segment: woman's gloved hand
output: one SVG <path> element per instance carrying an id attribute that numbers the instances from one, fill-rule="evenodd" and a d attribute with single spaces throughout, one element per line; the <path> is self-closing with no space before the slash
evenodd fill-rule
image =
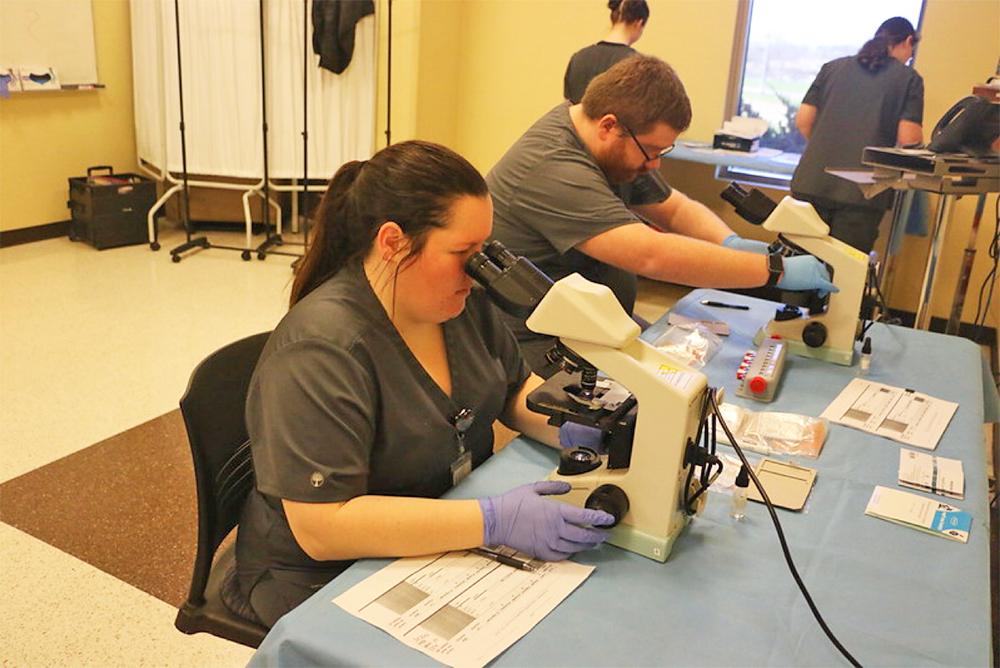
<path id="1" fill-rule="evenodd" d="M 831 283 L 829 272 L 821 261 L 810 254 L 783 258 L 784 272 L 776 287 L 780 289 L 794 291 L 819 290 L 822 295 L 832 292 L 839 292 L 839 288 Z"/>
<path id="2" fill-rule="evenodd" d="M 734 233 L 729 236 L 722 242 L 722 246 L 736 250 L 766 255 L 768 252 L 768 245 L 766 242 L 750 239 L 745 239 Z"/>
<path id="3" fill-rule="evenodd" d="M 599 453 L 604 453 L 603 434 L 598 428 L 567 421 L 562 424 L 559 429 L 559 443 L 563 448 L 582 447 L 587 447 Z"/>
<path id="4" fill-rule="evenodd" d="M 607 538 L 607 532 L 593 527 L 611 525 L 614 521 L 613 516 L 603 511 L 580 508 L 561 502 L 544 498 L 545 495 L 564 494 L 570 490 L 570 484 L 560 481 L 541 481 L 517 487 L 501 495 L 479 499 L 484 519 L 484 544 L 488 546 L 505 545 L 538 558 L 550 561 L 563 560 L 577 552 L 595 547 Z"/>

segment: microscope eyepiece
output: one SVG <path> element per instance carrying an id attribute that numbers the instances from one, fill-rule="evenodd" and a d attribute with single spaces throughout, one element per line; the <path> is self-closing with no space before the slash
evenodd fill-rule
<path id="1" fill-rule="evenodd" d="M 732 205 L 738 214 L 751 224 L 760 225 L 764 223 L 777 204 L 761 191 L 755 188 L 748 190 L 736 182 L 732 182 L 719 196 Z"/>
<path id="2" fill-rule="evenodd" d="M 501 271 L 484 252 L 475 252 L 466 262 L 465 267 L 465 271 L 468 275 L 481 284 L 485 285 L 501 276 Z"/>
<path id="3" fill-rule="evenodd" d="M 484 247 L 483 251 L 475 253 L 466 262 L 464 271 L 486 289 L 491 299 L 506 312 L 517 317 L 526 318 L 548 291 L 552 284 L 552 280 L 527 259 L 515 255 L 498 241 L 492 241 Z"/>
<path id="4" fill-rule="evenodd" d="M 492 260 L 497 264 L 504 269 L 511 268 L 519 258 L 512 253 L 499 241 L 493 240 L 485 246 L 483 252 Z"/>

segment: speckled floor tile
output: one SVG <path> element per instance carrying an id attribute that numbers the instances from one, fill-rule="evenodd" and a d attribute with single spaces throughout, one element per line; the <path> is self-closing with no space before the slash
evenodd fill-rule
<path id="1" fill-rule="evenodd" d="M 0 485 L 0 520 L 129 583 L 171 605 L 178 606 L 186 597 L 197 538 L 197 509 L 192 462 L 181 414 L 179 409 Z"/>
<path id="2" fill-rule="evenodd" d="M 59 550 L 6 525 L 0 524 L 0 549 L 3 555 L 3 566 L 0 570 L 0 591 L 4 592 L 0 619 L 0 661 L 6 666 L 44 667 L 55 666 L 244 666 L 252 654 L 252 649 L 203 634 L 188 637 L 173 628 L 176 611 L 173 607 Z"/>
<path id="3" fill-rule="evenodd" d="M 185 597 L 195 544 L 196 511 L 190 456 L 177 405 L 195 365 L 213 350 L 244 336 L 273 328 L 286 310 L 293 258 L 276 256 L 244 263 L 237 252 L 205 250 L 174 264 L 167 251 L 184 238 L 178 230 L 163 233 L 159 253 L 140 246 L 100 251 L 59 238 L 0 250 L 0 484 L 0 517 L 33 535 L 0 523 L 0 666 L 104 666 L 131 665 L 224 666 L 245 664 L 252 652 L 245 647 L 204 635 L 188 636 L 174 630 L 175 605 Z M 215 243 L 242 244 L 241 235 L 209 232 Z"/>
<path id="4" fill-rule="evenodd" d="M 290 257 L 272 256 L 265 261 L 242 262 L 239 252 L 205 250 L 172 264 L 167 250 L 184 239 L 175 231 L 162 237 L 163 249 L 154 253 L 145 245 L 99 251 L 61 238 L 0 249 L 0 327 L 4 341 L 0 348 L 0 483 L 175 409 L 194 366 L 209 353 L 238 338 L 273 328 L 286 310 L 292 274 Z M 241 239 L 237 236 L 212 232 L 209 237 L 219 243 Z"/>

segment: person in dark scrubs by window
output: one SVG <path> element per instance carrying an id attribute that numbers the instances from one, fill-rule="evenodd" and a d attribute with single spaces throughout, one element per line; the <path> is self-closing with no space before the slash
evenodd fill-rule
<path id="1" fill-rule="evenodd" d="M 638 54 L 631 46 L 641 38 L 650 14 L 646 0 L 609 0 L 608 5 L 612 26 L 611 31 L 603 40 L 577 51 L 570 59 L 564 77 L 564 97 L 575 105 L 581 101 L 587 86 L 592 79 L 623 59 Z"/>
<path id="2" fill-rule="evenodd" d="M 538 481 L 491 498 L 441 501 L 440 496 L 494 453 L 492 425 L 495 419 L 546 444 L 558 446 L 561 434 L 540 415 L 527 411 L 525 396 L 541 382 L 528 371 L 515 341 L 484 294 L 465 273 L 464 264 L 491 234 L 493 210 L 484 179 L 465 159 L 439 145 L 411 140 L 385 148 L 367 162 L 349 162 L 337 172 L 319 207 L 317 233 L 294 279 L 289 310 L 266 344 L 250 385 L 246 412 L 256 478 L 240 523 L 236 547 L 238 593 L 244 600 L 240 612 L 269 626 L 359 558 L 413 556 L 487 545 L 508 545 L 542 560 L 559 560 L 602 543 L 612 516 L 545 498 L 569 491 L 566 483 Z"/>
<path id="3" fill-rule="evenodd" d="M 884 212 L 892 206 L 893 194 L 889 191 L 867 201 L 855 183 L 825 172 L 826 168 L 860 168 L 863 149 L 867 146 L 902 146 L 922 143 L 924 88 L 922 77 L 908 64 L 919 38 L 911 23 L 903 17 L 894 17 L 882 22 L 874 36 L 854 55 L 837 59 L 824 64 L 805 96 L 796 116 L 796 125 L 808 142 L 791 182 L 791 190 L 794 197 L 811 203 L 830 228 L 830 235 L 866 253 L 873 249 Z"/>

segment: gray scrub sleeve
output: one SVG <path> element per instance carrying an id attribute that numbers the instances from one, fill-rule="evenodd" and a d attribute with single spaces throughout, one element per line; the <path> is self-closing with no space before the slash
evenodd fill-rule
<path id="1" fill-rule="evenodd" d="M 342 501 L 367 493 L 370 448 L 374 440 L 377 399 L 371 372 L 352 348 L 345 349 L 318 339 L 306 339 L 290 343 L 270 355 L 256 371 L 248 396 L 247 425 L 251 439 L 258 491 L 273 497 L 302 502 L 332 502 Z M 278 405 L 281 410 L 265 410 Z"/>
<path id="2" fill-rule="evenodd" d="M 802 100 L 802 104 L 806 104 L 817 107 L 822 106 L 823 94 L 824 88 L 829 77 L 832 66 L 831 61 L 822 66 L 819 72 L 810 86 Z"/>
<path id="3" fill-rule="evenodd" d="M 924 84 L 921 76 L 918 74 L 912 78 L 907 87 L 906 94 L 901 115 L 901 120 L 922 124 L 923 119 L 924 99 Z"/>

